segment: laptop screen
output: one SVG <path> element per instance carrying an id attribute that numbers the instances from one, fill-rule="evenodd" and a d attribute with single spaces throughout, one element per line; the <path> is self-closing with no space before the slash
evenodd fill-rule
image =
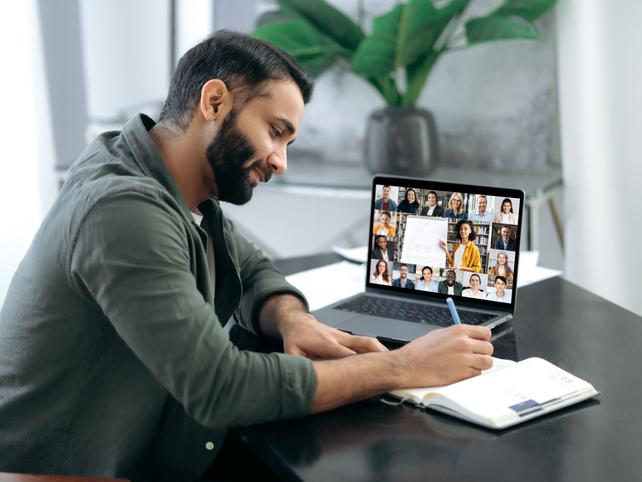
<path id="1" fill-rule="evenodd" d="M 514 307 L 514 293 L 516 288 L 524 197 L 522 190 L 455 184 L 414 179 L 377 176 L 373 181 L 372 210 L 369 238 L 368 286 L 421 296 L 446 298 L 450 296 L 463 302 L 491 306 Z"/>

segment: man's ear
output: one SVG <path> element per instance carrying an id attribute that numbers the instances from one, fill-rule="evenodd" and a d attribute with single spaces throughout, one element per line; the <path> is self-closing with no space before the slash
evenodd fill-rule
<path id="1" fill-rule="evenodd" d="M 219 79 L 211 79 L 202 86 L 199 106 L 199 110 L 205 122 L 215 122 L 219 128 L 223 120 L 229 113 L 232 109 L 233 103 L 233 96 L 223 81 Z"/>

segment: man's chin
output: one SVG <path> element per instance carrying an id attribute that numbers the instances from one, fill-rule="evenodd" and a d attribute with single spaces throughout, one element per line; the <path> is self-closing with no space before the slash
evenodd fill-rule
<path id="1" fill-rule="evenodd" d="M 243 205 L 247 203 L 252 199 L 254 187 L 249 183 L 242 186 L 238 186 L 235 188 L 222 190 L 219 194 L 219 200 L 233 204 L 238 205 Z"/>
<path id="2" fill-rule="evenodd" d="M 245 192 L 243 196 L 239 195 L 223 198 L 223 197 L 219 198 L 223 201 L 228 202 L 232 204 L 239 205 L 243 205 L 247 203 L 252 199 L 253 193 L 253 189 L 251 188 Z"/>

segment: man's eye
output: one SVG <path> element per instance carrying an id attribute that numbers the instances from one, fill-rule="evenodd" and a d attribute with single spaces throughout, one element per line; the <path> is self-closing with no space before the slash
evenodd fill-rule
<path id="1" fill-rule="evenodd" d="M 283 133 L 282 130 L 275 126 L 273 126 L 273 132 L 275 136 L 275 137 L 279 138 L 281 137 Z"/>

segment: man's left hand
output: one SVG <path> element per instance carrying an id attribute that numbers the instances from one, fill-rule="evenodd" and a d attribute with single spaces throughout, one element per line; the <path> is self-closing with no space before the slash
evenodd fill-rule
<path id="1" fill-rule="evenodd" d="M 376 338 L 363 336 L 354 336 L 319 322 L 314 316 L 308 313 L 298 313 L 290 321 L 280 323 L 280 330 L 284 343 L 284 352 L 291 354 L 305 356 L 313 360 L 341 358 L 359 353 L 389 351 Z"/>
<path id="2" fill-rule="evenodd" d="M 279 295 L 268 299 L 263 306 L 260 315 L 261 328 L 267 336 L 281 336 L 284 343 L 284 351 L 289 354 L 305 356 L 314 360 L 339 358 L 360 353 L 389 351 L 376 338 L 351 335 L 319 322 L 312 314 L 308 313 L 300 299 L 291 295 Z"/>

